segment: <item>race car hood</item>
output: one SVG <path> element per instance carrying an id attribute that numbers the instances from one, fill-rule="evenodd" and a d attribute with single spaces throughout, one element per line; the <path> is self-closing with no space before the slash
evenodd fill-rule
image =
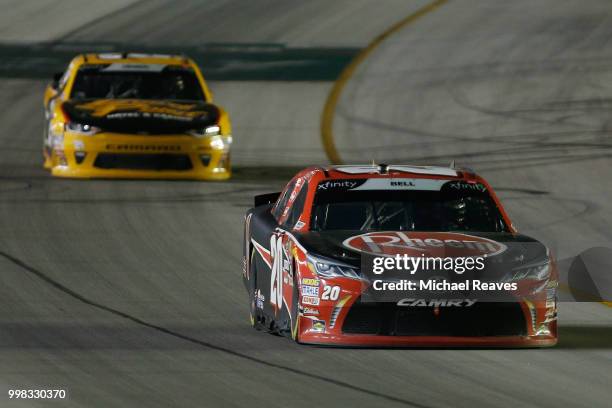
<path id="1" fill-rule="evenodd" d="M 96 99 L 94 100 L 76 100 L 64 102 L 62 107 L 70 121 L 97 127 L 104 131 L 120 133 L 159 134 L 167 134 L 184 133 L 191 130 L 197 130 L 216 124 L 219 119 L 219 109 L 214 105 L 202 102 L 184 102 L 152 100 L 118 99 Z"/>
<path id="2" fill-rule="evenodd" d="M 360 266 L 361 254 L 365 253 L 376 256 L 385 255 L 405 254 L 412 256 L 441 257 L 464 257 L 485 256 L 491 263 L 502 265 L 505 270 L 519 266 L 548 260 L 548 250 L 543 244 L 534 239 L 524 235 L 505 233 L 445 232 L 424 232 L 392 231 L 361 233 L 354 231 L 328 231 L 326 232 L 310 232 L 297 234 L 296 238 L 299 242 L 309 253 L 337 260 L 358 267 Z"/>

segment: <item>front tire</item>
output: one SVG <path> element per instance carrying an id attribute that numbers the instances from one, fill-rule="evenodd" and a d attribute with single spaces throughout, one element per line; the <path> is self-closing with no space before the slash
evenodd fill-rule
<path id="1" fill-rule="evenodd" d="M 297 343 L 299 343 L 299 328 L 300 324 L 299 307 L 299 287 L 298 285 L 299 281 L 297 278 L 297 271 L 295 261 L 291 263 L 293 270 L 293 293 L 292 297 L 291 318 L 291 338 Z"/>
<path id="2" fill-rule="evenodd" d="M 42 145 L 43 161 L 44 159 L 43 166 L 46 169 L 51 169 L 52 165 L 51 155 L 51 151 L 49 137 L 49 122 L 45 120 L 45 125 L 43 131 L 43 141 Z"/>

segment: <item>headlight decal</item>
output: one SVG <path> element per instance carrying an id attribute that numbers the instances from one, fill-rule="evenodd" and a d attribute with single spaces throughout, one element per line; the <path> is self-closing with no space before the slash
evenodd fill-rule
<path id="1" fill-rule="evenodd" d="M 86 136 L 90 136 L 95 134 L 101 131 L 101 129 L 97 127 L 87 124 L 83 124 L 75 122 L 68 122 L 65 126 L 65 130 L 82 135 Z"/>
<path id="2" fill-rule="evenodd" d="M 333 260 L 314 256 L 309 254 L 307 255 L 308 259 L 309 268 L 318 275 L 325 278 L 344 277 L 355 279 L 361 279 L 356 268 L 352 266 Z"/>
<path id="3" fill-rule="evenodd" d="M 551 265 L 549 260 L 545 261 L 521 266 L 512 270 L 503 280 L 509 282 L 525 280 L 532 279 L 530 280 L 541 281 L 546 280 L 550 277 L 551 271 Z"/>

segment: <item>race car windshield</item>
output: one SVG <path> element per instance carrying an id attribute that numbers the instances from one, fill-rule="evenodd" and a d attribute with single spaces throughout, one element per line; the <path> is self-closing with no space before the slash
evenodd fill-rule
<path id="1" fill-rule="evenodd" d="M 394 191 L 371 190 L 367 191 L 331 191 L 317 192 L 313 206 L 311 227 L 312 231 L 341 230 L 368 231 L 416 231 L 439 232 L 460 231 L 483 232 L 507 232 L 508 230 L 498 209 L 488 193 L 461 191 Z"/>
<path id="2" fill-rule="evenodd" d="M 75 99 L 138 99 L 184 101 L 206 101 L 197 78 L 193 70 L 177 67 L 160 67 L 164 69 L 142 71 L 128 70 L 111 70 L 109 65 L 82 66 L 77 73 L 71 93 L 71 97 Z"/>

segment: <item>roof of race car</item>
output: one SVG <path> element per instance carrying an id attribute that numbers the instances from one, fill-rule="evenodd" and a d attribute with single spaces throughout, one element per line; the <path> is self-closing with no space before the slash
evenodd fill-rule
<path id="1" fill-rule="evenodd" d="M 454 169 L 449 167 L 423 166 L 400 165 L 374 164 L 372 165 L 354 165 L 334 166 L 332 169 L 339 172 L 351 174 L 365 174 L 367 173 L 382 174 L 393 172 L 397 172 L 421 174 L 448 176 L 456 177 L 458 172 Z"/>
<path id="2" fill-rule="evenodd" d="M 98 64 L 119 63 L 156 64 L 189 66 L 193 63 L 188 57 L 180 55 L 151 54 L 139 53 L 90 53 L 88 54 L 82 54 L 76 57 L 75 60 L 80 60 L 80 62 L 88 64 Z"/>
<path id="3" fill-rule="evenodd" d="M 388 178 L 399 177 L 407 175 L 417 178 L 437 178 L 470 179 L 477 178 L 476 174 L 471 170 L 462 168 L 434 166 L 399 165 L 384 164 L 373 164 L 369 165 L 340 165 L 317 168 L 324 173 L 326 179 L 334 179 L 351 177 L 370 178 Z"/>

